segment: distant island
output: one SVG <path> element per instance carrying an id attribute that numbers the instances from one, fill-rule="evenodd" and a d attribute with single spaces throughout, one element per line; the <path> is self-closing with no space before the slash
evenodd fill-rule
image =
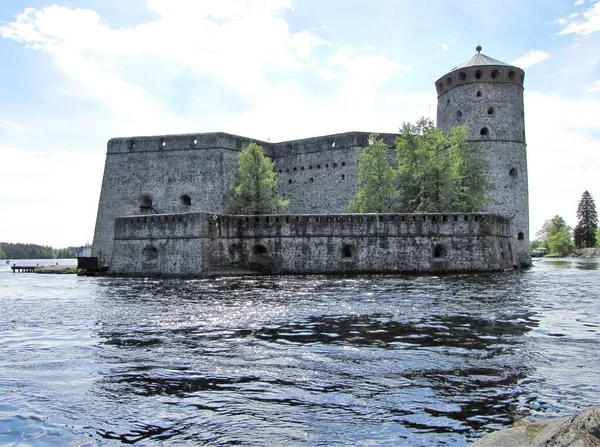
<path id="1" fill-rule="evenodd" d="M 75 258 L 79 247 L 73 246 L 65 248 L 54 249 L 50 246 L 39 245 L 35 244 L 13 243 L 0 242 L 0 259 L 54 259 Z"/>

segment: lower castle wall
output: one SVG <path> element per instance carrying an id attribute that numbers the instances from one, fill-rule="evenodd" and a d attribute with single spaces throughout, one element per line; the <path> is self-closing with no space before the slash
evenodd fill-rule
<path id="1" fill-rule="evenodd" d="M 431 214 L 417 215 L 407 214 L 363 215 L 351 214 L 329 215 L 231 216 L 198 213 L 186 214 L 124 217 L 115 219 L 115 238 L 113 256 L 109 272 L 115 275 L 146 275 L 199 276 L 230 268 L 239 268 L 272 273 L 300 273 L 309 274 L 355 272 L 412 272 L 475 271 L 498 270 L 512 268 L 511 221 L 503 216 L 487 214 Z"/>

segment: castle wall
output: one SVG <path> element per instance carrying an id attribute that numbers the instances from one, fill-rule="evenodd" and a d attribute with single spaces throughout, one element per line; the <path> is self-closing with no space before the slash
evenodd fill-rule
<path id="1" fill-rule="evenodd" d="M 279 191 L 283 198 L 291 200 L 286 212 L 294 213 L 344 213 L 348 211 L 349 204 L 358 190 L 357 180 L 358 172 L 358 157 L 363 148 L 368 145 L 369 133 L 360 132 L 347 133 L 272 144 L 271 149 L 279 182 Z M 395 146 L 396 134 L 381 134 L 380 138 L 384 139 L 392 150 Z"/>
<path id="2" fill-rule="evenodd" d="M 131 215 L 194 212 L 213 212 L 220 213 L 225 211 L 228 189 L 233 182 L 238 162 L 238 153 L 246 148 L 252 140 L 246 138 L 220 133 L 152 137 L 118 138 L 109 141 L 95 231 L 92 255 L 111 263 L 114 217 Z"/>
<path id="3" fill-rule="evenodd" d="M 238 154 L 253 141 L 262 146 L 266 154 L 274 160 L 282 197 L 291 201 L 287 213 L 319 213 L 346 212 L 350 201 L 357 192 L 358 154 L 368 143 L 368 133 L 353 132 L 343 134 L 278 143 L 269 143 L 223 133 L 213 133 L 124 138 L 116 138 L 109 141 L 93 246 L 93 256 L 98 256 L 110 263 L 112 252 L 113 223 L 115 217 L 131 215 L 204 212 L 223 213 L 227 211 L 227 197 L 238 169 Z M 396 135 L 386 134 L 382 136 L 393 149 Z M 184 200 L 184 196 L 189 197 L 189 205 Z"/>
<path id="4" fill-rule="evenodd" d="M 406 272 L 481 271 L 512 268 L 511 221 L 501 216 L 486 214 L 379 214 L 236 216 L 196 213 L 181 215 L 159 216 L 130 216 L 116 219 L 113 263 L 109 273 L 120 275 L 147 275 L 160 274 L 185 276 L 206 275 L 212 271 L 233 268 L 253 269 L 270 273 Z"/>

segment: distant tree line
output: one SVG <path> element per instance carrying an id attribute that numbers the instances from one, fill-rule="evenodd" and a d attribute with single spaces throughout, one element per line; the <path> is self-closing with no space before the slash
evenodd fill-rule
<path id="1" fill-rule="evenodd" d="M 50 246 L 46 246 L 34 244 L 12 243 L 0 242 L 0 259 L 47 259 L 70 258 L 74 258 L 78 247 L 71 247 L 56 249 L 54 249 Z"/>
<path id="2" fill-rule="evenodd" d="M 590 193 L 586 190 L 582 196 L 578 205 L 577 215 L 578 221 L 577 225 L 574 229 L 568 226 L 564 218 L 558 215 L 544 222 L 541 230 L 536 233 L 536 239 L 531 244 L 532 248 L 543 247 L 547 249 L 550 255 L 567 256 L 571 254 L 575 248 L 591 248 L 596 246 L 600 246 L 600 231 L 598 227 L 598 217 L 594 201 Z"/>

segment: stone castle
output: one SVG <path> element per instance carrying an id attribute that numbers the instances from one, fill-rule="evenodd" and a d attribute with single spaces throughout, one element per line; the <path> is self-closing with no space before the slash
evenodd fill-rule
<path id="1" fill-rule="evenodd" d="M 482 213 L 455 214 L 347 214 L 348 206 L 357 191 L 358 155 L 368 143 L 369 133 L 354 132 L 276 143 L 265 142 L 225 133 L 209 133 L 110 139 L 108 147 L 92 252 L 115 275 L 138 275 L 199 276 L 232 271 L 256 271 L 274 273 L 405 272 L 483 271 L 525 267 L 531 264 L 528 239 L 528 188 L 523 96 L 524 71 L 484 55 L 478 46 L 477 54 L 436 81 L 438 97 L 437 126 L 446 131 L 457 125 L 468 125 L 467 139 L 489 164 L 490 187 Z M 253 216 L 226 215 L 227 198 L 237 170 L 238 156 L 252 141 L 260 144 L 275 164 L 281 197 L 291 200 L 285 214 Z M 397 134 L 379 134 L 392 148 Z"/>

